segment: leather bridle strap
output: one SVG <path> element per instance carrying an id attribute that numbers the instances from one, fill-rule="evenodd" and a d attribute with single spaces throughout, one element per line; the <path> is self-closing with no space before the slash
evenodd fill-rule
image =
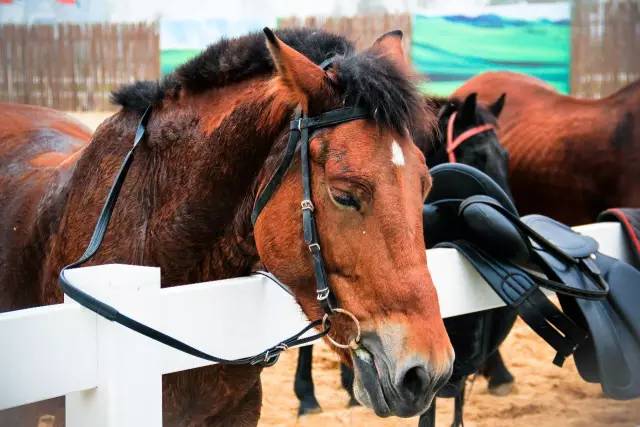
<path id="1" fill-rule="evenodd" d="M 506 260 L 496 258 L 480 248 L 466 241 L 459 240 L 452 242 L 445 242 L 435 246 L 442 247 L 455 248 L 473 265 L 476 270 L 508 306 L 516 309 L 524 321 L 548 343 L 555 349 L 557 353 L 553 360 L 554 364 L 561 366 L 566 358 L 574 352 L 576 348 L 584 342 L 587 337 L 587 333 L 554 305 L 546 297 L 538 287 L 535 276 L 528 273 L 520 267 Z"/>
<path id="2" fill-rule="evenodd" d="M 276 362 L 280 353 L 290 347 L 306 344 L 324 336 L 329 332 L 329 328 L 324 328 L 322 332 L 310 336 L 302 337 L 311 329 L 322 326 L 323 322 L 319 319 L 312 322 L 300 331 L 257 355 L 231 360 L 220 358 L 199 350 L 185 343 L 121 313 L 114 307 L 99 300 L 72 284 L 66 276 L 67 271 L 78 267 L 91 259 L 100 247 L 107 229 L 114 207 L 132 161 L 136 149 L 146 134 L 146 128 L 151 112 L 151 107 L 148 107 L 142 116 L 137 128 L 133 145 L 126 156 L 111 188 L 97 222 L 89 244 L 81 257 L 61 270 L 59 276 L 59 283 L 64 293 L 86 308 L 108 320 L 115 322 L 154 340 L 185 353 L 216 363 L 234 365 L 245 365 L 245 364 L 270 366 Z M 276 279 L 268 276 L 272 281 Z"/>
<path id="3" fill-rule="evenodd" d="M 459 135 L 454 140 L 453 136 L 454 132 L 454 122 L 458 112 L 454 112 L 449 118 L 447 125 L 447 137 L 446 148 L 448 155 L 448 159 L 450 163 L 456 163 L 455 149 L 459 147 L 463 143 L 472 137 L 480 133 L 491 130 L 495 130 L 495 126 L 491 124 L 480 125 L 467 130 Z"/>
<path id="4" fill-rule="evenodd" d="M 350 121 L 367 118 L 369 114 L 366 110 L 356 107 L 344 107 L 312 117 L 304 117 L 298 108 L 296 112 L 294 119 L 291 123 L 289 139 L 283 159 L 272 177 L 256 200 L 252 214 L 252 222 L 255 224 L 261 212 L 275 192 L 291 164 L 298 142 L 300 142 L 300 150 L 303 197 L 301 202 L 303 231 L 304 241 L 310 251 L 316 284 L 317 300 L 327 315 L 333 314 L 336 307 L 332 299 L 319 241 L 314 213 L 315 208 L 312 199 L 310 162 L 309 155 L 309 143 L 310 131 L 333 126 Z"/>

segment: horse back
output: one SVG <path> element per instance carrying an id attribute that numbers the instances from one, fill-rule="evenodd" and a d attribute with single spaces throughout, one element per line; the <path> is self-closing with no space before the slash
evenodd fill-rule
<path id="1" fill-rule="evenodd" d="M 636 166 L 640 159 L 640 125 L 636 125 L 640 112 L 640 83 L 636 82 L 605 98 L 594 100 L 577 98 L 560 94 L 547 84 L 533 77 L 509 72 L 490 72 L 472 78 L 456 91 L 455 95 L 463 96 L 476 91 L 482 103 L 492 103 L 503 93 L 507 93 L 506 103 L 498 121 L 500 141 L 510 152 L 510 182 L 520 213 L 541 213 L 571 224 L 592 222 L 600 211 L 612 206 L 640 206 L 640 170 Z"/>
<path id="2" fill-rule="evenodd" d="M 39 286 L 43 265 L 52 237 L 56 230 L 62 213 L 67 184 L 71 175 L 76 158 L 91 136 L 90 130 L 64 113 L 40 107 L 15 104 L 0 103 L 0 217 L 4 219 L 0 223 L 0 312 L 44 304 L 43 293 Z"/>

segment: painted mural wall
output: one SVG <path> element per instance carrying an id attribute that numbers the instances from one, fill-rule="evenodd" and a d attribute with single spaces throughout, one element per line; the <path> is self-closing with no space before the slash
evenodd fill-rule
<path id="1" fill-rule="evenodd" d="M 259 30 L 265 26 L 275 27 L 279 17 L 294 16 L 351 16 L 355 14 L 410 12 L 414 16 L 411 55 L 415 67 L 430 80 L 424 88 L 431 92 L 445 95 L 450 93 L 465 80 L 479 73 L 490 70 L 505 69 L 531 74 L 548 82 L 562 92 L 567 92 L 569 83 L 570 39 L 570 1 L 477 0 L 361 0 L 346 2 L 339 0 L 292 3 L 288 0 L 236 0 L 229 2 L 198 0 L 153 0 L 0 0 L 0 23 L 113 22 L 144 21 L 160 21 L 161 73 L 167 74 L 206 47 L 223 37 L 231 37 Z"/>
<path id="2" fill-rule="evenodd" d="M 450 2 L 438 8 L 432 8 L 416 13 L 413 28 L 412 59 L 416 68 L 428 78 L 425 88 L 428 92 L 447 96 L 466 80 L 479 73 L 492 70 L 509 70 L 533 75 L 549 83 L 563 93 L 569 92 L 570 54 L 570 3 L 522 3 L 511 5 L 462 5 L 457 2 Z"/>

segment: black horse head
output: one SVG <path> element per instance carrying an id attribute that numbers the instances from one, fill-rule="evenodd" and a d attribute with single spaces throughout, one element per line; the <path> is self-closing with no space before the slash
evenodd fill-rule
<path id="1" fill-rule="evenodd" d="M 495 129 L 497 125 L 497 119 L 504 105 L 506 96 L 502 94 L 495 102 L 486 107 L 477 103 L 477 93 L 472 93 L 463 100 L 452 98 L 427 98 L 429 102 L 439 110 L 438 117 L 439 136 L 433 145 L 421 147 L 425 155 L 427 164 L 430 167 L 451 161 L 447 151 L 448 129 L 452 125 L 451 139 L 455 140 L 468 131 L 484 128 L 485 129 L 471 136 L 454 149 L 456 162 L 467 164 L 483 171 L 492 178 L 511 196 L 508 181 L 508 153 L 500 143 Z"/>

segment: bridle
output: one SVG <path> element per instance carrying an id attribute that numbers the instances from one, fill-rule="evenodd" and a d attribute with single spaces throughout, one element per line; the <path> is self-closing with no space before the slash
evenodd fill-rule
<path id="1" fill-rule="evenodd" d="M 324 326 L 329 326 L 329 317 L 339 312 L 351 319 L 356 327 L 356 337 L 347 344 L 338 343 L 330 335 L 326 336 L 334 345 L 340 348 L 354 347 L 360 339 L 360 327 L 357 318 L 351 313 L 344 309 L 338 308 L 335 296 L 332 292 L 327 279 L 327 275 L 319 241 L 314 213 L 315 207 L 312 201 L 310 164 L 309 157 L 309 140 L 311 131 L 369 117 L 368 111 L 358 107 L 343 107 L 326 112 L 314 117 L 305 117 L 298 108 L 290 125 L 289 138 L 283 159 L 273 175 L 257 198 L 252 212 L 251 219 L 254 226 L 260 214 L 281 183 L 282 179 L 291 165 L 295 151 L 299 147 L 300 151 L 303 198 L 300 204 L 302 213 L 302 221 L 304 241 L 311 255 L 316 285 L 317 299 L 325 313 L 322 321 Z"/>
<path id="2" fill-rule="evenodd" d="M 113 183 L 98 219 L 89 243 L 82 256 L 74 262 L 62 268 L 59 275 L 59 284 L 64 293 L 83 306 L 106 319 L 117 323 L 152 339 L 183 352 L 215 363 L 241 365 L 245 364 L 271 366 L 278 360 L 280 353 L 290 347 L 303 345 L 325 336 L 338 348 L 357 348 L 361 333 L 359 322 L 353 314 L 346 310 L 337 307 L 337 301 L 328 283 L 325 266 L 318 237 L 311 191 L 311 178 L 309 156 L 309 139 L 311 131 L 369 117 L 366 111 L 358 107 L 344 107 L 326 112 L 314 117 L 307 117 L 297 110 L 291 123 L 288 143 L 282 161 L 256 200 L 251 217 L 254 226 L 263 209 L 276 191 L 290 166 L 298 146 L 300 147 L 303 195 L 301 205 L 304 240 L 311 254 L 316 284 L 317 299 L 325 313 L 322 319 L 313 321 L 299 332 L 257 355 L 230 360 L 211 355 L 121 313 L 116 308 L 101 301 L 72 284 L 66 276 L 66 271 L 79 267 L 93 257 L 101 245 L 120 191 L 132 161 L 136 149 L 146 134 L 146 128 L 152 109 L 150 105 L 143 114 L 137 127 L 133 145 L 125 157 Z M 354 322 L 357 334 L 346 344 L 337 342 L 328 335 L 331 328 L 331 317 L 337 313 L 344 315 Z M 303 336 L 310 330 L 321 326 L 323 331 L 309 336 Z M 263 275 L 287 288 L 270 274 Z"/>
<path id="3" fill-rule="evenodd" d="M 457 161 L 455 153 L 455 149 L 475 135 L 491 130 L 495 131 L 495 126 L 491 124 L 485 124 L 470 128 L 459 135 L 454 140 L 453 136 L 454 132 L 454 124 L 457 113 L 457 111 L 452 113 L 448 120 L 447 127 L 447 131 L 446 150 L 448 154 L 448 159 L 450 163 L 456 163 Z"/>

